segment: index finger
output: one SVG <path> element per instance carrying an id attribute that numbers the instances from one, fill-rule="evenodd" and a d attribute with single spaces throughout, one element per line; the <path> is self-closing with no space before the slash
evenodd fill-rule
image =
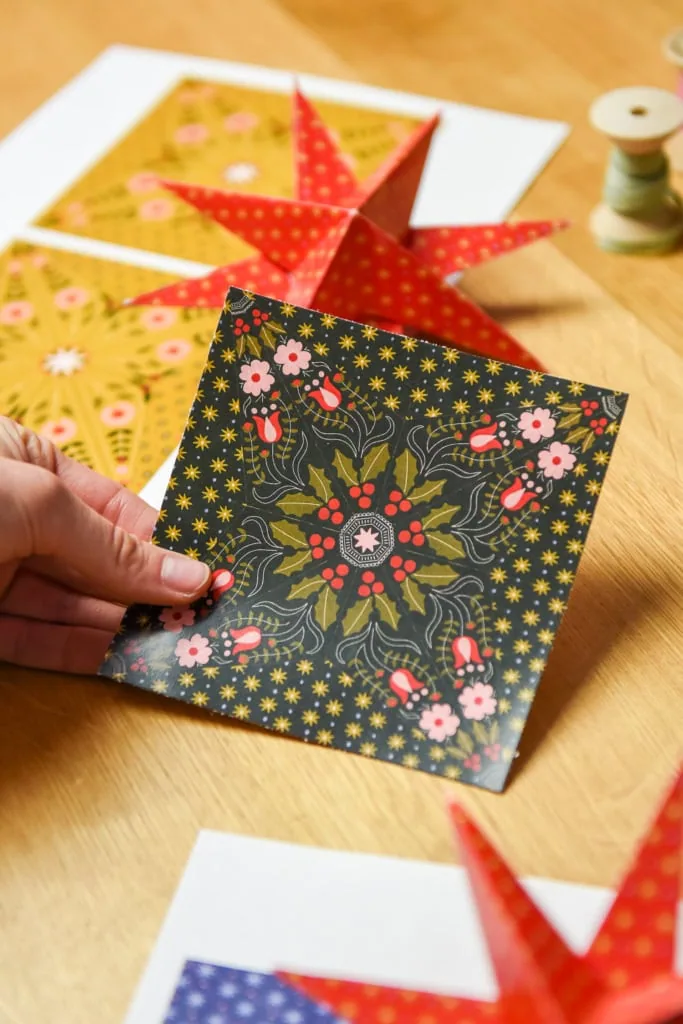
<path id="1" fill-rule="evenodd" d="M 55 466 L 55 473 L 75 495 L 96 512 L 114 524 L 129 532 L 147 540 L 151 537 L 158 517 L 158 512 L 141 498 L 118 483 L 103 476 L 58 451 Z"/>

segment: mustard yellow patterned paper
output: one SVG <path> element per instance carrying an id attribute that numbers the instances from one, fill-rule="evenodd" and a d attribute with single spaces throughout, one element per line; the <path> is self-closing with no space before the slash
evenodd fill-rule
<path id="1" fill-rule="evenodd" d="M 293 166 L 290 125 L 291 96 L 206 81 L 184 80 L 168 96 L 39 220 L 39 225 L 79 235 L 212 264 L 223 264 L 248 255 L 249 247 L 156 185 L 157 176 L 193 183 L 283 197 L 293 195 Z M 323 120 L 334 130 L 354 170 L 361 179 L 369 175 L 418 122 L 414 119 L 353 107 L 315 101 Z"/>
<path id="2" fill-rule="evenodd" d="M 171 280 L 165 274 L 93 258 L 16 243 L 0 257 L 0 413 L 13 417 L 55 442 L 68 455 L 138 491 L 179 442 L 215 326 L 215 311 L 121 306 L 123 299 Z"/>

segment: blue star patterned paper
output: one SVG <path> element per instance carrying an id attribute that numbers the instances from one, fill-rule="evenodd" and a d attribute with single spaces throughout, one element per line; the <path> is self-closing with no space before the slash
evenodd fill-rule
<path id="1" fill-rule="evenodd" d="M 243 1021 L 252 1024 L 347 1024 L 327 1009 L 302 995 L 274 975 L 240 970 L 235 968 L 187 960 L 163 1024 L 238 1024 Z"/>

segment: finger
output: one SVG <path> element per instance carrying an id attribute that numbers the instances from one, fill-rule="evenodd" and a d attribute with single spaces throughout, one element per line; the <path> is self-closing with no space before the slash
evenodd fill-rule
<path id="1" fill-rule="evenodd" d="M 96 512 L 115 525 L 146 540 L 151 537 L 158 517 L 158 512 L 137 495 L 117 483 L 74 461 L 58 451 L 55 470 L 56 474 L 70 490 Z"/>
<path id="2" fill-rule="evenodd" d="M 151 537 L 157 517 L 157 512 L 143 500 L 123 487 L 66 456 L 49 440 L 4 416 L 0 416 L 0 456 L 44 469 L 56 475 L 79 497 L 88 505 L 115 524 L 145 539 Z"/>
<path id="3" fill-rule="evenodd" d="M 55 476 L 35 467 L 3 459 L 1 469 L 9 501 L 0 509 L 0 539 L 4 533 L 21 546 L 4 557 L 28 558 L 32 555 L 44 556 L 56 565 L 67 566 L 81 577 L 85 593 L 119 603 L 186 604 L 200 596 L 208 586 L 210 571 L 207 566 L 178 553 L 169 552 L 144 541 L 101 517 L 79 499 Z M 2 529 L 2 521 L 9 518 L 8 526 Z"/>
<path id="4" fill-rule="evenodd" d="M 21 666 L 69 673 L 94 674 L 102 662 L 111 638 L 111 632 L 89 627 L 36 622 L 27 618 L 0 615 L 0 660 Z"/>
<path id="5" fill-rule="evenodd" d="M 17 574 L 4 597 L 0 601 L 0 614 L 4 614 L 59 624 L 86 626 L 114 633 L 119 625 L 125 609 L 121 606 L 83 595 L 36 574 L 23 571 Z"/>

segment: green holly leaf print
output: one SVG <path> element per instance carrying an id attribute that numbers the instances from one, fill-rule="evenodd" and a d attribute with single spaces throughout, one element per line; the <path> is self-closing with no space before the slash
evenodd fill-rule
<path id="1" fill-rule="evenodd" d="M 309 470 L 309 483 L 324 504 L 332 497 L 333 493 L 325 474 L 318 467 L 311 466 Z"/>
<path id="2" fill-rule="evenodd" d="M 282 544 L 289 547 L 300 548 L 308 550 L 308 542 L 306 537 L 299 527 L 291 522 L 284 520 L 270 524 L 271 534 Z"/>
<path id="3" fill-rule="evenodd" d="M 277 506 L 286 514 L 297 518 L 301 516 L 315 511 L 319 508 L 321 503 L 319 498 L 305 494 L 301 492 L 286 496 L 277 502 Z"/>
<path id="4" fill-rule="evenodd" d="M 407 495 L 414 483 L 417 472 L 417 464 L 414 456 L 407 448 L 401 454 L 396 461 L 394 473 L 396 484 L 403 494 Z"/>
<path id="5" fill-rule="evenodd" d="M 426 481 L 407 496 L 414 505 L 430 501 L 433 497 L 440 495 L 445 485 L 445 480 Z"/>
<path id="6" fill-rule="evenodd" d="M 350 486 L 358 483 L 358 477 L 353 466 L 352 461 L 338 450 L 336 450 L 333 463 L 340 477 L 346 484 Z"/>
<path id="7" fill-rule="evenodd" d="M 316 576 L 311 578 L 305 579 L 294 585 L 290 590 L 288 596 L 288 600 L 294 600 L 307 598 L 312 594 L 319 590 L 325 585 L 325 581 L 320 576 Z"/>
<path id="8" fill-rule="evenodd" d="M 365 457 L 362 464 L 360 476 L 361 482 L 376 478 L 386 466 L 389 459 L 389 446 L 386 442 L 371 449 Z"/>
<path id="9" fill-rule="evenodd" d="M 461 542 L 450 534 L 444 533 L 437 531 L 429 531 L 425 534 L 430 545 L 438 554 L 450 559 L 454 558 L 461 559 L 466 557 L 465 551 Z"/>
<path id="10" fill-rule="evenodd" d="M 315 619 L 323 630 L 327 630 L 335 620 L 338 612 L 338 601 L 335 593 L 330 587 L 326 586 L 320 594 L 314 610 Z"/>
<path id="11" fill-rule="evenodd" d="M 410 575 L 410 579 L 431 587 L 443 587 L 454 581 L 460 574 L 449 566 L 439 565 L 435 564 L 421 568 Z M 405 587 L 409 580 L 406 581 Z"/>
<path id="12" fill-rule="evenodd" d="M 246 338 L 246 347 L 249 352 L 256 357 L 261 356 L 261 346 L 258 339 L 248 333 L 246 336 L 242 336 Z"/>
<path id="13" fill-rule="evenodd" d="M 285 557 L 275 571 L 275 572 L 286 575 L 290 575 L 299 570 L 308 563 L 313 560 L 309 549 L 297 551 L 295 554 Z"/>
<path id="14" fill-rule="evenodd" d="M 445 523 L 450 523 L 456 513 L 460 510 L 460 506 L 451 505 L 447 503 L 429 512 L 426 516 L 421 517 L 422 527 L 424 531 L 441 525 Z"/>
<path id="15" fill-rule="evenodd" d="M 393 629 L 397 629 L 400 619 L 397 607 L 393 601 L 384 593 L 375 595 L 375 601 L 377 610 L 382 621 L 386 622 Z"/>
<path id="16" fill-rule="evenodd" d="M 354 634 L 362 630 L 369 620 L 372 609 L 372 603 L 370 599 L 365 599 L 353 606 L 349 609 L 344 617 L 342 624 L 343 634 L 347 636 Z"/>
<path id="17" fill-rule="evenodd" d="M 424 614 L 425 612 L 425 598 L 419 587 L 415 585 L 412 579 L 407 577 L 402 586 L 402 595 L 411 610 Z"/>
<path id="18" fill-rule="evenodd" d="M 484 745 L 488 743 L 489 739 L 487 729 L 479 722 L 475 721 L 473 724 L 473 731 L 475 739 L 480 745 Z"/>
<path id="19" fill-rule="evenodd" d="M 268 348 L 273 349 L 276 347 L 276 338 L 271 328 L 267 325 L 263 325 L 260 330 L 259 337 Z"/>

